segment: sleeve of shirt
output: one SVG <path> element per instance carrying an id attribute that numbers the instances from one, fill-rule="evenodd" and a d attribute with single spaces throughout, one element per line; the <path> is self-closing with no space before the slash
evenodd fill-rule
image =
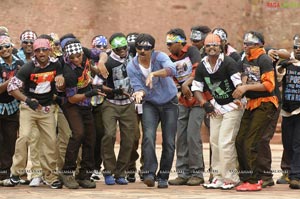
<path id="1" fill-rule="evenodd" d="M 194 46 L 190 46 L 192 47 L 189 47 L 188 51 L 188 55 L 192 63 L 192 76 L 195 76 L 195 72 L 198 65 L 201 61 L 201 56 L 198 49 Z"/>
<path id="2" fill-rule="evenodd" d="M 272 92 L 275 88 L 275 69 L 273 68 L 273 64 L 271 59 L 270 59 L 268 55 L 264 55 L 258 60 L 259 62 L 259 66 L 263 67 L 262 68 L 261 82 L 265 87 L 268 92 Z"/>
<path id="3" fill-rule="evenodd" d="M 198 82 L 200 81 L 193 80 L 192 84 L 191 91 L 198 91 L 203 92 L 204 84 L 203 82 Z"/>
<path id="4" fill-rule="evenodd" d="M 143 90 L 145 93 L 147 89 L 145 89 L 144 84 L 145 86 L 145 82 L 143 82 L 142 78 L 143 76 L 138 71 L 135 67 L 133 63 L 134 60 L 133 60 L 129 62 L 126 68 L 128 77 L 129 77 L 131 86 L 134 90 L 134 92 Z"/>
<path id="5" fill-rule="evenodd" d="M 270 72 L 263 73 L 261 77 L 262 84 L 264 85 L 267 91 L 271 93 L 275 88 L 275 75 L 274 71 L 268 71 Z"/>
<path id="6" fill-rule="evenodd" d="M 160 53 L 158 54 L 156 60 L 157 58 L 157 60 L 162 66 L 164 68 L 167 70 L 168 76 L 175 76 L 176 72 L 176 64 L 173 62 L 171 60 L 168 55 L 162 52 L 158 52 Z"/>
<path id="7" fill-rule="evenodd" d="M 195 78 L 192 83 L 191 90 L 192 91 L 198 91 L 203 92 L 204 88 L 204 80 L 201 74 L 201 71 L 200 67 L 202 67 L 200 63 L 196 70 L 195 74 Z"/>
<path id="8" fill-rule="evenodd" d="M 65 79 L 66 85 L 66 87 L 65 92 L 67 97 L 71 97 L 78 93 L 77 82 L 77 80 L 75 75 L 74 75 L 72 70 L 69 65 L 65 64 L 63 68 L 63 75 Z"/>
<path id="9" fill-rule="evenodd" d="M 15 76 L 9 81 L 7 88 L 7 91 L 8 93 L 15 90 L 20 89 L 23 85 L 23 81 L 22 81 L 18 78 Z"/>

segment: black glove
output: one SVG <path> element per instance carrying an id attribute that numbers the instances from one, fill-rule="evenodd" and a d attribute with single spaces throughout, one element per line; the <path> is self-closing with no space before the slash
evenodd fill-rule
<path id="1" fill-rule="evenodd" d="M 212 113 L 214 110 L 214 108 L 212 104 L 208 102 L 207 102 L 205 103 L 204 103 L 203 107 L 206 113 Z"/>
<path id="2" fill-rule="evenodd" d="M 114 94 L 121 95 L 125 92 L 122 91 L 124 90 L 120 88 L 118 89 L 113 89 L 112 92 Z"/>
<path id="3" fill-rule="evenodd" d="M 35 111 L 38 107 L 39 106 L 39 102 L 31 99 L 32 98 L 27 97 L 25 101 L 26 103 L 31 109 Z"/>
<path id="4" fill-rule="evenodd" d="M 289 60 L 285 60 L 283 61 L 278 65 L 281 65 L 282 68 L 287 68 L 290 64 Z"/>
<path id="5" fill-rule="evenodd" d="M 84 93 L 84 94 L 87 98 L 91 98 L 90 97 L 98 95 L 98 89 L 97 88 L 93 88 L 93 89 Z"/>

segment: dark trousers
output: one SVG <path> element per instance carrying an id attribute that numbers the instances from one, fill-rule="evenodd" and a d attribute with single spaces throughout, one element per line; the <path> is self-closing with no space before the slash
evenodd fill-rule
<path id="1" fill-rule="evenodd" d="M 267 180 L 273 177 L 273 174 L 271 170 L 272 159 L 272 155 L 270 145 L 270 141 L 272 138 L 275 132 L 281 108 L 278 108 L 275 114 L 266 129 L 262 135 L 259 145 L 258 152 L 257 163 L 257 167 L 259 175 L 262 180 Z"/>
<path id="2" fill-rule="evenodd" d="M 96 138 L 94 154 L 95 164 L 95 170 L 96 170 L 100 171 L 101 169 L 102 160 L 101 153 L 101 142 L 105 132 L 102 118 L 102 110 L 101 105 L 99 105 L 94 107 L 93 108 L 93 115 L 95 123 L 96 133 Z"/>
<path id="3" fill-rule="evenodd" d="M 4 115 L 0 115 L 0 180 L 3 180 L 9 178 L 10 174 L 10 168 L 12 165 L 12 158 L 14 154 L 15 149 L 15 145 L 17 137 L 17 135 L 19 127 L 19 112 L 15 113 L 11 115 L 7 115 L 6 112 Z"/>
<path id="4" fill-rule="evenodd" d="M 137 123 L 137 115 L 135 111 L 135 108 L 133 103 L 125 105 L 119 105 L 113 104 L 105 100 L 102 105 L 103 120 L 103 124 L 105 128 L 105 133 L 102 139 L 102 146 L 101 150 L 104 167 L 103 174 L 104 176 L 109 175 L 113 175 L 117 178 L 124 177 L 127 170 L 130 159 L 133 146 L 134 139 L 134 135 L 136 131 Z M 114 150 L 117 128 L 117 123 L 119 124 L 120 132 L 120 147 L 117 158 Z"/>
<path id="5" fill-rule="evenodd" d="M 65 174 L 69 174 L 73 173 L 76 169 L 76 162 L 78 155 L 79 149 L 82 145 L 82 159 L 80 164 L 81 168 L 79 169 L 79 173 L 77 178 L 82 180 L 85 179 L 89 179 L 95 166 L 94 157 L 94 151 L 96 132 L 94 123 L 94 119 L 92 114 L 91 107 L 79 106 L 75 104 L 67 103 L 63 106 L 63 111 L 69 124 L 72 134 L 69 141 L 66 152 L 65 161 L 62 171 Z"/>
<path id="6" fill-rule="evenodd" d="M 258 162 L 257 160 L 258 156 L 259 144 L 261 139 L 273 117 L 277 109 L 271 102 L 263 102 L 260 106 L 253 110 L 245 110 L 241 122 L 240 129 L 236 138 L 236 146 L 238 157 L 240 176 L 241 181 L 252 183 L 257 183 L 260 178 L 258 171 Z"/>
<path id="7" fill-rule="evenodd" d="M 282 122 L 282 139 L 284 150 L 286 151 L 287 159 L 290 160 L 290 169 L 289 178 L 292 180 L 300 180 L 300 114 L 289 117 L 283 117 Z"/>
<path id="8" fill-rule="evenodd" d="M 136 162 L 139 158 L 138 150 L 139 144 L 139 140 L 141 136 L 141 131 L 139 125 L 141 123 L 141 119 L 142 115 L 138 115 L 137 117 L 137 121 L 138 121 L 135 134 L 134 139 L 133 147 L 131 152 L 130 161 L 128 166 L 128 170 L 127 173 L 135 173 L 137 170 L 136 166 Z M 142 154 L 140 160 L 141 166 L 141 170 L 143 166 L 143 159 Z"/>

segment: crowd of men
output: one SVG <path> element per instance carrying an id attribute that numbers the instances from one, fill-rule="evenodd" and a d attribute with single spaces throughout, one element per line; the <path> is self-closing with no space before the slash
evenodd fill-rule
<path id="1" fill-rule="evenodd" d="M 296 34 L 291 40 L 292 53 L 284 49 L 265 47 L 265 37 L 258 31 L 247 31 L 243 37 L 243 52 L 238 52 L 228 41 L 228 33 L 222 28 L 211 29 L 206 26 L 192 26 L 189 39 L 181 28 L 170 29 L 166 34 L 166 44 L 169 54 L 155 49 L 155 38 L 150 34 L 133 32 L 126 35 L 120 32 L 113 33 L 108 39 L 103 35 L 95 35 L 89 47 L 85 47 L 73 33 L 66 34 L 61 37 L 54 33 L 37 35 L 33 30 L 26 30 L 20 34 L 21 48 L 15 46 L 6 27 L 0 26 L 0 185 L 11 187 L 21 184 L 36 187 L 43 183 L 54 189 L 59 189 L 64 186 L 70 189 L 87 188 L 96 188 L 96 183 L 103 175 L 105 185 L 125 185 L 136 182 L 137 175 L 149 187 L 166 188 L 177 185 L 202 186 L 207 189 L 215 189 L 245 191 L 259 191 L 266 187 L 275 185 L 271 168 L 272 156 L 270 148 L 270 141 L 273 137 L 279 116 L 282 115 L 282 139 L 284 148 L 281 165 L 283 176 L 277 180 L 277 184 L 289 184 L 290 189 L 300 189 L 300 127 L 300 73 L 300 35 Z M 200 131 L 203 123 L 209 128 L 211 153 L 209 163 L 210 178 L 205 181 L 203 173 L 205 173 L 202 142 Z M 156 155 L 156 134 L 160 123 L 162 134 L 162 152 L 160 161 Z M 177 178 L 169 179 L 175 154 Z M 120 151 L 115 154 L 117 126 L 120 132 Z M 142 137 L 141 154 L 138 153 L 140 136 Z M 140 160 L 141 167 L 137 168 L 137 160 Z M 28 170 L 29 159 L 32 165 Z"/>

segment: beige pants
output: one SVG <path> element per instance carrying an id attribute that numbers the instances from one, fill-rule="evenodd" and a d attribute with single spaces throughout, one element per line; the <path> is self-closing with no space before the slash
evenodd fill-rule
<path id="1" fill-rule="evenodd" d="M 14 175 L 23 175 L 26 171 L 27 160 L 28 154 L 27 152 L 28 148 L 28 144 L 33 141 L 37 143 L 38 145 L 37 149 L 40 151 L 39 156 L 42 161 L 40 161 L 42 169 L 43 175 L 45 181 L 50 184 L 56 180 L 57 180 L 57 173 L 55 172 L 56 166 L 56 129 L 55 116 L 54 112 L 56 107 L 53 104 L 50 108 L 50 110 L 47 114 L 42 111 L 34 111 L 26 105 L 22 104 L 20 106 L 20 122 L 19 137 L 16 143 L 15 153 L 13 157 L 13 164 L 11 168 L 11 173 Z M 35 125 L 39 132 L 39 136 L 34 137 L 32 129 Z"/>
<path id="2" fill-rule="evenodd" d="M 232 182 L 236 183 L 239 182 L 239 178 L 237 170 L 238 166 L 237 154 L 235 146 L 235 140 L 238 132 L 243 111 L 239 110 L 235 110 L 216 117 L 210 117 L 210 143 L 212 151 L 212 158 L 211 162 L 212 172 L 215 178 L 222 180 L 226 182 Z"/>

